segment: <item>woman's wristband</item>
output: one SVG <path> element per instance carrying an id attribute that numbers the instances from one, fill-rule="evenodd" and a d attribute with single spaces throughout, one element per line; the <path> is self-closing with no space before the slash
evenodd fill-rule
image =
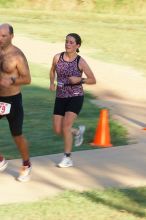
<path id="1" fill-rule="evenodd" d="M 80 82 L 81 84 L 85 84 L 85 78 L 82 78 Z"/>

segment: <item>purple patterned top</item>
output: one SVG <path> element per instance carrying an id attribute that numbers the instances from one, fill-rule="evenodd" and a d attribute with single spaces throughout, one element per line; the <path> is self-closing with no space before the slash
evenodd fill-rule
<path id="1" fill-rule="evenodd" d="M 65 52 L 61 53 L 60 57 L 56 65 L 57 81 L 57 86 L 56 97 L 63 98 L 78 96 L 82 96 L 84 95 L 83 90 L 83 88 L 81 84 L 77 85 L 73 85 L 69 84 L 69 80 L 68 77 L 75 76 L 81 77 L 82 76 L 82 72 L 80 71 L 78 67 L 78 64 L 80 57 L 78 54 L 77 56 L 73 61 L 69 62 L 64 60 L 63 57 L 64 53 Z M 70 85 L 67 85 L 68 84 Z"/>

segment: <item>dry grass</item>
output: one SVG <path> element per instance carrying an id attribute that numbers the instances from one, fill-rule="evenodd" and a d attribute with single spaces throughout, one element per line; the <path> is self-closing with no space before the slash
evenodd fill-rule
<path id="1" fill-rule="evenodd" d="M 12 6 L 18 8 L 40 9 L 53 10 L 63 10 L 68 11 L 72 10 L 79 11 L 83 10 L 88 11 L 95 11 L 99 13 L 111 13 L 130 14 L 142 14 L 144 15 L 146 11 L 146 0 L 138 0 L 140 1 L 134 0 L 85 0 L 73 0 L 68 2 L 65 0 L 24 0 L 26 1 L 20 0 L 0 0 L 0 5 L 3 7 L 10 7 Z"/>

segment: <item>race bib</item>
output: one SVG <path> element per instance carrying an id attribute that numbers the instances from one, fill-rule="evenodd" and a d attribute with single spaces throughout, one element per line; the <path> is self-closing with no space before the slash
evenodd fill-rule
<path id="1" fill-rule="evenodd" d="M 0 115 L 5 115 L 10 113 L 11 105 L 11 104 L 3 102 L 0 102 Z"/>
<path id="2" fill-rule="evenodd" d="M 57 86 L 58 84 L 58 87 L 62 88 L 64 85 L 64 83 L 60 82 L 58 82 Z"/>

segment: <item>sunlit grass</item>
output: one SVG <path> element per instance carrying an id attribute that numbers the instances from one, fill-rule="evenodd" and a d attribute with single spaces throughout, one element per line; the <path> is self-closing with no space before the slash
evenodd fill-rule
<path id="1" fill-rule="evenodd" d="M 53 10 L 73 11 L 82 11 L 86 12 L 90 11 L 98 13 L 109 13 L 113 14 L 113 13 L 133 15 L 137 14 L 142 15 L 140 14 L 145 14 L 146 10 L 146 1 L 144 0 L 138 0 L 140 1 L 134 0 L 88 0 L 84 1 L 80 0 L 73 0 L 69 2 L 69 4 L 66 3 L 66 0 L 52 0 L 54 1 L 48 0 L 24 0 L 26 1 L 20 0 L 0 0 L 0 6 L 2 7 L 15 8 L 24 8 L 28 9 L 33 8 L 33 10 L 37 9 L 42 10 L 40 9 Z"/>
<path id="2" fill-rule="evenodd" d="M 76 32 L 80 34 L 82 38 L 83 42 L 83 47 L 89 50 L 89 56 L 109 62 L 118 63 L 135 67 L 146 72 L 146 64 L 145 60 L 146 54 L 145 38 L 146 28 L 146 16 L 127 15 L 109 14 L 98 14 L 94 12 L 78 12 L 72 11 L 72 13 L 68 12 L 56 11 L 45 11 L 16 9 L 0 9 L 0 18 L 2 22 L 10 22 L 14 26 L 16 34 L 22 34 L 26 36 L 30 36 L 34 38 L 41 39 L 53 43 L 60 42 L 64 42 L 65 35 L 71 32 Z"/>
<path id="3" fill-rule="evenodd" d="M 114 220 L 112 219 L 121 220 L 144 220 L 146 217 L 146 210 L 145 206 L 146 202 L 146 188 L 133 189 L 120 189 L 122 190 L 114 189 L 110 189 L 103 191 L 97 190 L 80 193 L 81 192 L 68 191 L 63 193 L 58 196 L 51 199 L 45 199 L 38 202 L 24 203 L 20 204 L 2 205 L 0 207 L 0 218 L 4 220 L 17 220 L 15 219 L 24 220 L 59 220 L 61 219 L 66 220 L 70 219 L 71 220 L 90 220 L 88 219 L 97 220 Z"/>

